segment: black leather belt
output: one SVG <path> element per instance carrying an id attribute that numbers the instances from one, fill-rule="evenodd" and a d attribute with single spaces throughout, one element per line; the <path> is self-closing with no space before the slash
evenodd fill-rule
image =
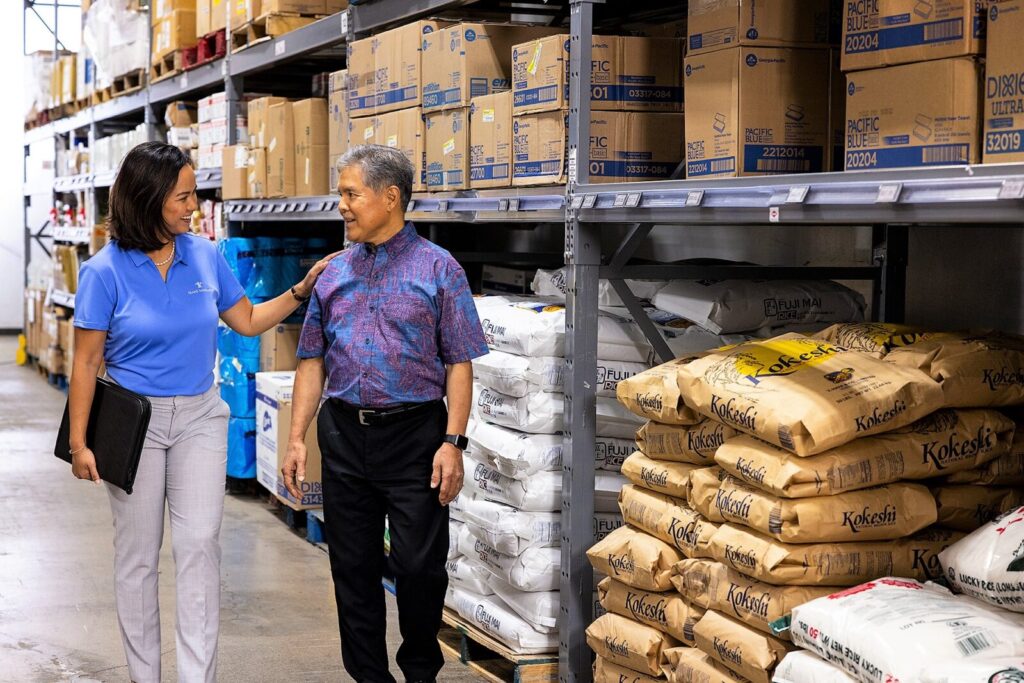
<path id="1" fill-rule="evenodd" d="M 339 399 L 331 398 L 330 403 L 333 407 L 344 413 L 356 416 L 361 425 L 368 426 L 384 424 L 399 418 L 403 418 L 436 406 L 441 403 L 441 399 L 421 403 L 407 404 L 389 408 L 366 408 L 348 403 Z"/>

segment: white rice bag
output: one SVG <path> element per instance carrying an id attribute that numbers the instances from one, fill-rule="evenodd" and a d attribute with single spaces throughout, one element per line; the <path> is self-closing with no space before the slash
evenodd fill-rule
<path id="1" fill-rule="evenodd" d="M 533 434 L 554 434 L 564 431 L 564 395 L 560 393 L 535 392 L 519 399 L 474 382 L 474 416 L 483 421 Z M 637 429 L 643 424 L 644 420 L 627 409 L 614 398 L 597 397 L 597 432 L 598 436 L 625 439 L 633 438 Z"/>
<path id="2" fill-rule="evenodd" d="M 464 502 L 472 498 L 474 493 L 468 491 L 464 488 L 449 504 L 449 515 L 451 520 L 460 521 L 464 521 L 463 511 Z M 464 466 L 466 459 L 464 456 Z"/>
<path id="3" fill-rule="evenodd" d="M 947 580 L 955 591 L 1014 612 L 1024 612 L 1024 507 L 1019 507 L 986 524 L 941 552 L 939 558 Z"/>
<path id="4" fill-rule="evenodd" d="M 651 300 L 654 306 L 687 319 L 716 334 L 742 332 L 791 324 L 843 322 L 863 321 L 866 302 L 860 294 L 833 281 L 738 280 L 704 281 L 678 280 L 670 283 L 659 291 Z"/>
<path id="5" fill-rule="evenodd" d="M 492 351 L 486 355 L 473 361 L 474 379 L 482 385 L 513 397 L 522 397 L 534 392 L 560 393 L 564 391 L 567 374 L 567 363 L 564 358 L 543 356 L 529 358 L 499 351 Z M 618 381 L 632 376 L 649 368 L 649 364 L 611 360 L 598 360 L 596 382 L 598 396 L 614 397 Z"/>
<path id="6" fill-rule="evenodd" d="M 446 566 L 450 587 L 465 589 L 481 595 L 492 595 L 493 591 L 489 584 L 493 580 L 493 576 L 483 564 L 460 554 L 458 557 L 447 561 Z"/>
<path id="7" fill-rule="evenodd" d="M 596 512 L 594 516 L 594 543 L 598 542 L 623 525 L 624 521 L 620 512 Z"/>
<path id="8" fill-rule="evenodd" d="M 856 679 L 847 674 L 841 669 L 815 655 L 805 650 L 796 650 L 786 654 L 773 673 L 772 683 L 856 683 Z"/>
<path id="9" fill-rule="evenodd" d="M 899 578 L 882 578 L 799 605 L 793 609 L 790 634 L 794 644 L 812 651 L 863 681 L 920 681 L 925 669 L 987 658 L 1024 656 L 1024 618 L 953 594 L 940 586 Z"/>
<path id="10" fill-rule="evenodd" d="M 469 540 L 464 536 L 460 537 L 460 549 L 465 556 L 484 565 L 490 573 L 501 578 L 517 589 L 532 592 L 557 590 L 559 586 L 561 549 L 557 547 L 531 547 L 516 557 L 501 553 L 485 542 L 470 535 Z"/>
<path id="11" fill-rule="evenodd" d="M 448 561 L 456 557 L 460 554 L 458 547 L 458 539 L 464 525 L 461 521 L 450 519 L 449 524 L 449 547 L 447 557 Z"/>
<path id="12" fill-rule="evenodd" d="M 519 555 L 528 547 L 561 545 L 561 512 L 526 512 L 507 505 L 486 500 L 475 500 L 466 504 L 465 516 L 467 528 L 473 536 L 486 542 L 500 552 L 510 555 Z"/>
<path id="13" fill-rule="evenodd" d="M 453 602 L 459 615 L 472 625 L 503 643 L 515 652 L 522 654 L 536 654 L 558 650 L 558 633 L 543 634 L 535 630 L 500 600 L 493 597 L 481 596 L 462 589 L 454 589 L 453 594 Z"/>
<path id="14" fill-rule="evenodd" d="M 921 683 L 1024 683 L 1024 657 L 986 659 L 968 660 L 959 663 L 938 665 L 927 669 L 922 674 Z"/>
<path id="15" fill-rule="evenodd" d="M 596 512 L 613 512 L 618 511 L 618 497 L 622 487 L 630 483 L 627 478 L 618 473 L 602 471 L 596 471 L 595 479 L 594 508 Z"/>
<path id="16" fill-rule="evenodd" d="M 560 607 L 560 591 L 534 592 L 524 592 L 516 589 L 498 577 L 492 577 L 491 585 L 495 594 L 508 606 L 536 630 L 543 633 L 556 633 Z"/>
<path id="17" fill-rule="evenodd" d="M 495 467 L 470 459 L 465 459 L 465 484 L 479 497 L 498 502 L 529 512 L 548 512 L 561 511 L 562 472 L 541 471 L 525 479 L 513 479 L 502 474 Z"/>
<path id="18" fill-rule="evenodd" d="M 567 268 L 563 267 L 556 270 L 550 270 L 538 269 L 531 286 L 532 293 L 542 296 L 559 298 L 564 302 L 567 292 Z M 636 298 L 643 300 L 649 300 L 663 287 L 668 283 L 664 280 L 640 280 L 626 279 L 626 283 Z M 622 301 L 618 294 L 607 279 L 599 279 L 598 306 L 623 306 Z"/>

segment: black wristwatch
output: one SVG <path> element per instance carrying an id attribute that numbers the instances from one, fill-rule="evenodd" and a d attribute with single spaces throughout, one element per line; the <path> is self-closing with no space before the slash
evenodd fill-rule
<path id="1" fill-rule="evenodd" d="M 290 292 L 294 298 L 296 300 L 301 303 L 307 302 L 312 297 L 309 295 L 302 297 L 296 292 L 295 286 L 290 287 Z"/>
<path id="2" fill-rule="evenodd" d="M 444 443 L 449 443 L 453 445 L 462 452 L 469 446 L 469 440 L 465 435 L 457 434 L 446 434 L 443 440 Z"/>

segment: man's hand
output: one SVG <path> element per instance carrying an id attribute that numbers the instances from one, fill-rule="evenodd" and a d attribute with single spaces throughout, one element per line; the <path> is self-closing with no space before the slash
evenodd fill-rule
<path id="1" fill-rule="evenodd" d="M 281 471 L 286 488 L 295 499 L 301 502 L 303 495 L 298 484 L 304 482 L 307 457 L 307 449 L 304 442 L 289 442 L 287 453 Z"/>
<path id="2" fill-rule="evenodd" d="M 308 298 L 311 294 L 318 278 L 323 271 L 335 257 L 342 253 L 340 250 L 325 257 L 314 264 L 300 283 L 296 284 L 294 288 L 296 293 L 303 298 Z"/>
<path id="3" fill-rule="evenodd" d="M 433 461 L 433 469 L 431 479 L 431 488 L 440 488 L 439 499 L 442 506 L 447 506 L 462 490 L 464 473 L 462 452 L 452 444 L 446 442 L 442 444 L 435 454 Z"/>

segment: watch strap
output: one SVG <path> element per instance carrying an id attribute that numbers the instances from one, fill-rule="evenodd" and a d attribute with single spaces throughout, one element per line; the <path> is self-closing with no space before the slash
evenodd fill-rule
<path id="1" fill-rule="evenodd" d="M 460 450 L 465 450 L 469 444 L 469 440 L 465 435 L 459 434 L 446 434 L 443 441 L 446 443 L 450 443 Z"/>

